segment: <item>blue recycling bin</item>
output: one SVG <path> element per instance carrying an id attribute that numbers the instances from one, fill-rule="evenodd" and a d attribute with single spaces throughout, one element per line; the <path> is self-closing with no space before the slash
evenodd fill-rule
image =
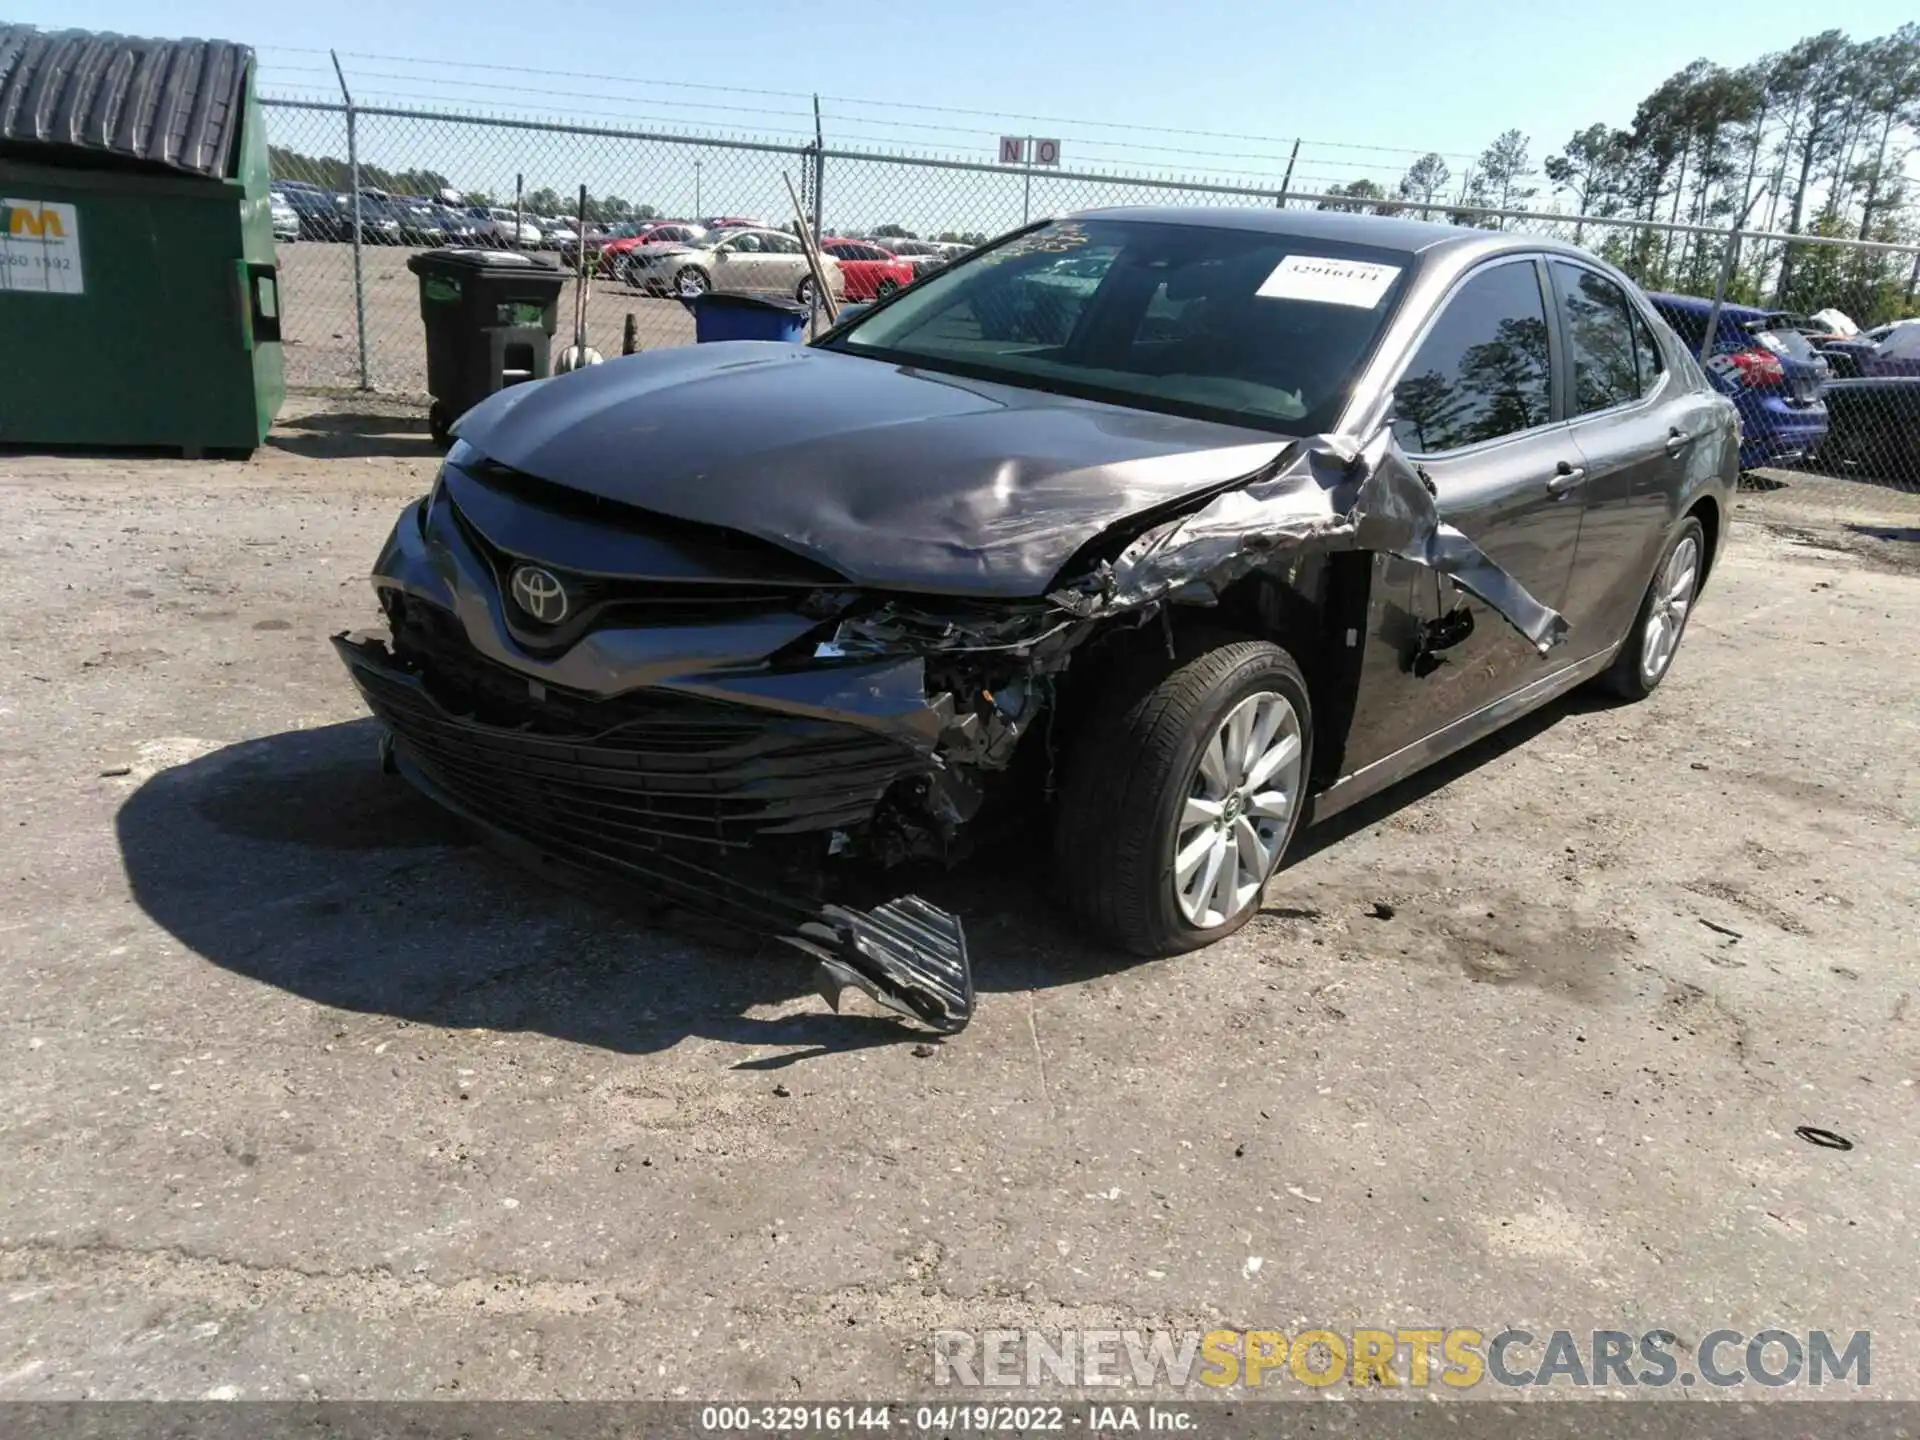
<path id="1" fill-rule="evenodd" d="M 809 313 L 806 307 L 786 299 L 710 292 L 681 298 L 694 317 L 696 343 L 754 340 L 796 343 L 802 340 Z"/>

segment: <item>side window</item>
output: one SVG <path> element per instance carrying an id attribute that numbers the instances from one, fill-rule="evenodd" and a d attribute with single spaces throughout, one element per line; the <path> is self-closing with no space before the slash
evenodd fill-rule
<path id="1" fill-rule="evenodd" d="M 1548 332 L 1545 305 L 1532 261 L 1500 263 L 1474 276 L 1451 297 L 1396 386 L 1394 430 L 1402 446 L 1414 453 L 1437 453 L 1489 440 L 1544 424 L 1550 417 L 1551 397 Z"/>
<path id="2" fill-rule="evenodd" d="M 1635 309 L 1631 314 L 1634 335 L 1638 389 L 1638 394 L 1644 396 L 1652 391 L 1659 381 L 1665 369 L 1664 359 L 1651 329 L 1639 310 Z"/>
<path id="3" fill-rule="evenodd" d="M 1554 260 L 1550 263 L 1566 322 L 1574 373 L 1573 412 L 1584 415 L 1631 402 L 1643 392 L 1638 377 L 1630 306 L 1624 293 L 1614 282 L 1586 268 Z"/>
<path id="4" fill-rule="evenodd" d="M 766 247 L 770 252 L 784 254 L 802 254 L 802 248 L 797 239 L 788 235 L 769 233 L 765 238 Z"/>

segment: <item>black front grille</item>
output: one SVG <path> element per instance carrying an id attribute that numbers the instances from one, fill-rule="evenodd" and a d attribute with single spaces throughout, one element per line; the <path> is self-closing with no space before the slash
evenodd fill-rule
<path id="1" fill-rule="evenodd" d="M 632 865 L 640 853 L 689 844 L 714 852 L 751 845 L 760 837 L 819 832 L 867 821 L 887 787 L 926 768 L 914 752 L 858 727 L 655 692 L 599 700 L 549 690 L 544 700 L 534 700 L 526 679 L 473 655 L 462 671 L 446 675 L 393 657 L 380 647 L 343 640 L 339 646 L 368 705 L 391 729 L 402 752 L 459 806 L 507 832 L 572 855 Z"/>
<path id="2" fill-rule="evenodd" d="M 517 556 L 493 544 L 453 505 L 448 506 L 469 546 L 486 562 L 499 593 L 505 598 L 516 628 L 545 646 L 563 647 L 591 629 L 614 624 L 649 626 L 709 624 L 779 609 L 790 610 L 808 594 L 808 588 L 747 582 L 687 582 L 643 581 L 584 574 Z M 546 625 L 522 609 L 512 594 L 511 575 L 522 563 L 539 564 L 562 584 L 568 599 L 567 615 L 558 625 Z"/>

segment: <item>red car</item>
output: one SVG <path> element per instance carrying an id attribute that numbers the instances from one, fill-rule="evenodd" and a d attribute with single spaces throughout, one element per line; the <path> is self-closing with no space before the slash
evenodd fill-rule
<path id="1" fill-rule="evenodd" d="M 706 233 L 705 228 L 689 222 L 671 221 L 651 221 L 617 228 L 613 237 L 599 249 L 599 274 L 614 278 L 624 278 L 624 256 L 633 249 L 645 244 L 694 241 L 703 238 Z"/>
<path id="2" fill-rule="evenodd" d="M 896 290 L 912 283 L 917 272 L 911 263 L 873 244 L 852 240 L 828 238 L 820 243 L 823 250 L 838 260 L 845 280 L 846 299 L 851 302 L 873 301 L 888 296 Z"/>

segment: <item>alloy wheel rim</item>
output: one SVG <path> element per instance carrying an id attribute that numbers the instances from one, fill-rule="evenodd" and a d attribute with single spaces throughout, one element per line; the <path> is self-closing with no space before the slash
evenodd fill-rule
<path id="1" fill-rule="evenodd" d="M 678 284 L 679 292 L 684 295 L 698 295 L 704 293 L 707 287 L 704 278 L 696 272 L 688 271 L 680 275 Z"/>
<path id="2" fill-rule="evenodd" d="M 1229 712 L 1202 747 L 1187 788 L 1172 845 L 1172 884 L 1181 915 L 1197 929 L 1213 929 L 1228 922 L 1254 903 L 1276 865 L 1300 796 L 1304 752 L 1299 715 L 1283 694 L 1262 691 L 1243 700 Z"/>
<path id="3" fill-rule="evenodd" d="M 1642 677 L 1649 682 L 1658 680 L 1669 666 L 1677 649 L 1698 581 L 1700 550 L 1696 539 L 1689 534 L 1673 551 L 1657 580 L 1644 636 L 1641 664 Z"/>

